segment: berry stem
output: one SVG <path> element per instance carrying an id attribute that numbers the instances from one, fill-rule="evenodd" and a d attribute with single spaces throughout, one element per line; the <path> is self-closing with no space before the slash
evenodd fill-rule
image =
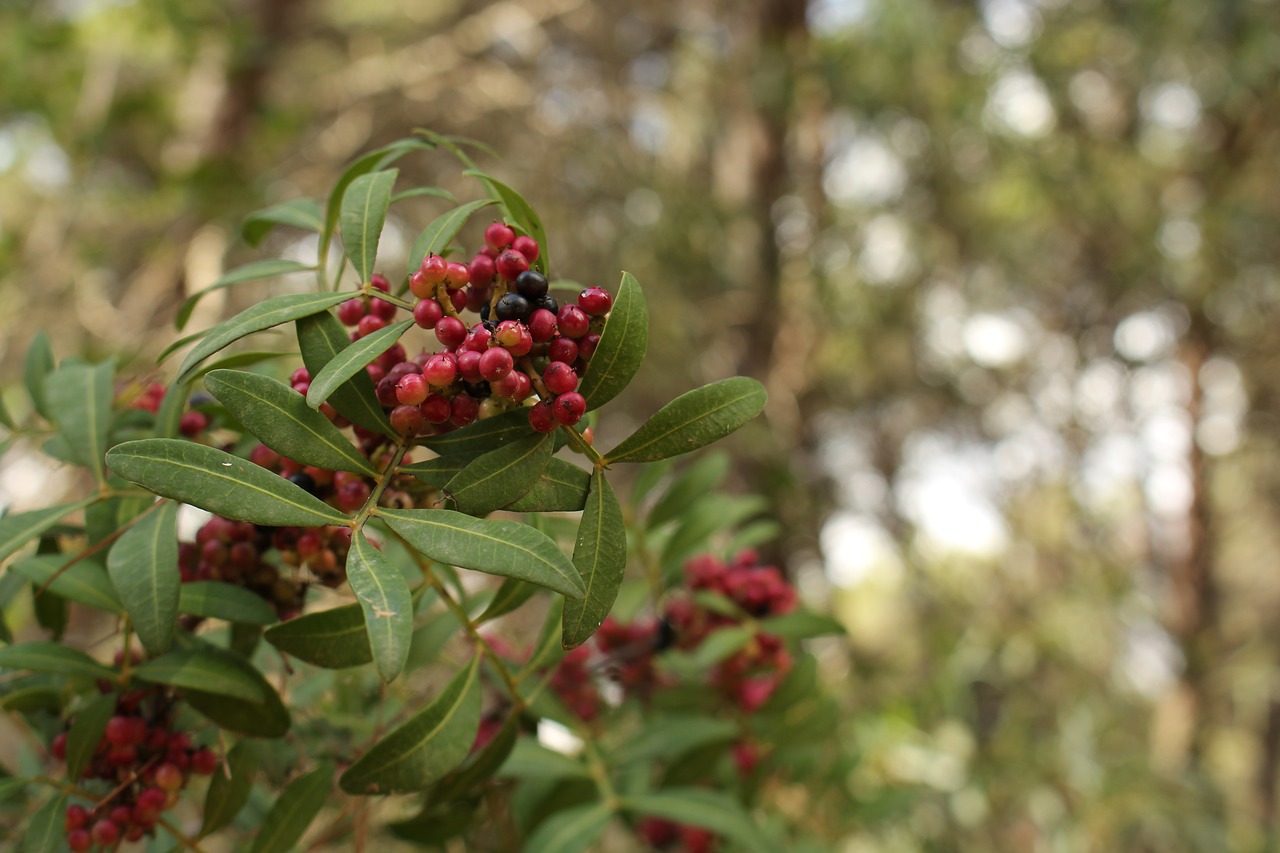
<path id="1" fill-rule="evenodd" d="M 193 839 L 187 836 L 182 832 L 172 823 L 163 817 L 157 818 L 157 825 L 163 828 L 183 847 L 195 853 L 205 853 L 204 849 Z"/>
<path id="2" fill-rule="evenodd" d="M 577 450 L 591 460 L 595 468 L 604 470 L 608 467 L 603 457 L 592 445 L 588 444 L 575 427 L 561 425 L 560 428 L 566 431 L 569 437 L 570 444 Z"/>
<path id="3" fill-rule="evenodd" d="M 444 279 L 436 284 L 436 299 L 447 316 L 459 318 L 458 312 L 454 306 Z"/>
<path id="4" fill-rule="evenodd" d="M 395 452 L 387 465 L 378 476 L 374 486 L 360 511 L 349 522 L 353 535 L 357 535 L 369 517 L 375 513 L 381 495 L 385 490 L 395 473 L 397 468 L 411 445 L 407 443 L 398 444 Z"/>

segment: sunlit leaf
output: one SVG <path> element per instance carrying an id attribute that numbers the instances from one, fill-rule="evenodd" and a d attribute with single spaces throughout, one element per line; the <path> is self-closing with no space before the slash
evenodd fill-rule
<path id="1" fill-rule="evenodd" d="M 570 512 L 579 511 L 585 508 L 590 482 L 590 473 L 567 461 L 553 457 L 547 467 L 526 493 L 516 501 L 504 507 L 509 511 L 522 512 Z"/>
<path id="2" fill-rule="evenodd" d="M 318 375 L 326 365 L 352 344 L 342 325 L 330 312 L 326 311 L 300 319 L 296 325 L 299 344 L 304 364 L 312 377 Z M 373 382 L 366 372 L 358 371 L 344 383 L 329 391 L 328 401 L 338 412 L 355 424 L 371 431 L 394 437 L 395 433 L 376 398 Z"/>
<path id="3" fill-rule="evenodd" d="M 291 273 L 315 270 L 315 267 L 295 261 L 284 259 L 264 259 L 241 266 L 224 274 L 207 287 L 188 297 L 179 308 L 174 321 L 177 330 L 182 332 L 199 302 L 206 296 L 218 290 L 223 289 L 242 283 L 261 280 Z"/>
<path id="4" fill-rule="evenodd" d="M 375 264 L 377 249 L 389 206 L 392 190 L 399 172 L 396 168 L 361 175 L 353 179 L 344 192 L 340 208 L 339 229 L 344 247 L 361 284 L 369 282 Z"/>
<path id="5" fill-rule="evenodd" d="M 97 495 L 73 502 L 21 513 L 13 513 L 0 517 L 0 560 L 5 559 L 24 545 L 54 526 L 66 516 L 89 505 L 97 500 Z"/>
<path id="6" fill-rule="evenodd" d="M 731 433 L 758 415 L 765 405 L 766 395 L 763 385 L 748 377 L 733 377 L 683 394 L 663 407 L 630 436 L 606 455 L 606 462 L 652 462 L 698 449 Z"/>
<path id="7" fill-rule="evenodd" d="M 44 554 L 17 561 L 10 570 L 30 580 L 36 588 L 77 603 L 118 614 L 124 613 L 124 607 L 109 577 L 100 565 L 87 559 L 68 564 L 72 558 L 63 554 Z"/>
<path id="8" fill-rule="evenodd" d="M 317 373 L 312 376 L 306 399 L 306 404 L 315 410 L 336 390 L 357 374 L 365 373 L 366 366 L 385 351 L 391 348 L 414 323 L 411 319 L 387 326 L 361 338 L 339 352 Z"/>
<path id="9" fill-rule="evenodd" d="M 443 253 L 463 226 L 474 213 L 483 208 L 496 202 L 492 199 L 484 199 L 463 204 L 443 214 L 431 222 L 418 236 L 413 242 L 408 257 L 410 271 L 415 270 L 427 255 Z"/>

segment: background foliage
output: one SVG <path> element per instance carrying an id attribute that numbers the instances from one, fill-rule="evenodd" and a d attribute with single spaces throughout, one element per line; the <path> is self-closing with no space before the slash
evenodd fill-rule
<path id="1" fill-rule="evenodd" d="M 852 850 L 1262 850 L 1275 839 L 1280 698 L 1275 679 L 1280 588 L 1272 571 L 1280 466 L 1275 449 L 1275 345 L 1268 321 L 1279 298 L 1276 170 L 1279 35 L 1273 2 L 880 2 L 876 0 L 472 3 L 136 2 L 48 2 L 0 8 L 0 285 L 4 388 L 15 386 L 33 329 L 50 329 L 57 353 L 116 354 L 143 376 L 173 334 L 169 323 L 184 298 L 256 254 L 238 235 L 242 211 L 324 190 L 347 158 L 422 125 L 487 141 L 501 156 L 488 166 L 533 199 L 556 240 L 557 263 L 590 283 L 611 283 L 619 266 L 644 281 L 652 318 L 649 367 L 623 402 L 649 413 L 679 389 L 736 372 L 760 378 L 771 394 L 766 417 L 730 441 L 732 486 L 766 495 L 778 536 L 769 556 L 785 561 L 810 600 L 829 600 L 853 639 L 819 646 L 823 676 L 842 702 L 840 769 L 790 793 L 828 841 Z M 26 463 L 3 471 L 4 501 L 34 506 L 33 487 L 58 481 Z M 250 285 L 202 300 L 190 327 L 201 328 L 259 298 Z M 383 257 L 407 256 L 412 230 L 392 219 Z M 315 250 L 272 236 L 266 254 L 309 260 Z M 631 431 L 621 417 L 602 425 L 608 447 Z M 449 185 L 450 175 L 414 174 L 413 183 Z"/>

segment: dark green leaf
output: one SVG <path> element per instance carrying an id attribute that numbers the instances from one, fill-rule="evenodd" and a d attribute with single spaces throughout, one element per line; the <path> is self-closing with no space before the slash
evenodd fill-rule
<path id="1" fill-rule="evenodd" d="M 765 405 L 766 395 L 763 385 L 748 377 L 733 377 L 683 394 L 663 407 L 634 433 L 606 455 L 607 462 L 650 462 L 696 450 L 731 433 L 758 415 Z"/>
<path id="2" fill-rule="evenodd" d="M 549 434 L 535 434 L 511 443 L 477 457 L 445 485 L 444 490 L 454 502 L 457 510 L 470 515 L 484 515 L 517 499 L 530 489 L 546 468 L 551 458 L 553 440 Z"/>
<path id="3" fill-rule="evenodd" d="M 301 319 L 297 323 L 297 333 L 303 361 L 311 376 L 317 376 L 325 366 L 352 343 L 340 322 L 331 313 L 326 311 Z M 349 380 L 331 391 L 328 401 L 336 410 L 355 424 L 372 431 L 394 437 L 395 433 L 376 398 L 374 386 L 368 374 L 362 371 L 352 376 Z"/>
<path id="4" fill-rule="evenodd" d="M 526 525 L 510 521 L 477 519 L 451 510 L 403 510 L 381 509 L 378 513 L 388 525 L 420 552 L 431 559 L 445 564 L 533 582 L 570 597 L 580 597 L 584 592 L 581 579 L 570 561 L 546 535 Z"/>
<path id="5" fill-rule="evenodd" d="M 476 211 L 495 203 L 492 198 L 463 204 L 443 214 L 429 224 L 415 239 L 409 252 L 408 263 L 411 271 L 417 268 L 425 257 L 430 254 L 442 254 L 461 228 Z"/>
<path id="6" fill-rule="evenodd" d="M 623 810 L 644 816 L 653 816 L 679 823 L 702 827 L 733 841 L 748 850 L 763 853 L 773 853 L 771 846 L 767 844 L 759 828 L 741 805 L 723 793 L 703 788 L 673 788 L 649 794 L 628 796 L 623 799 Z"/>
<path id="7" fill-rule="evenodd" d="M 278 621 L 277 612 L 259 595 L 242 586 L 213 581 L 199 581 L 181 584 L 178 608 L 180 612 L 202 617 L 258 625 L 269 625 Z"/>
<path id="8" fill-rule="evenodd" d="M 596 409 L 611 400 L 626 387 L 635 375 L 644 359 L 648 338 L 648 313 L 643 294 L 634 276 L 624 272 L 616 298 L 601 335 L 600 340 L 578 390 L 586 398 L 588 409 Z"/>
<path id="9" fill-rule="evenodd" d="M 172 438 L 179 434 L 181 418 L 187 404 L 189 392 L 189 387 L 187 383 L 178 383 L 168 388 L 156 414 L 155 429 L 155 437 Z"/>
<path id="10" fill-rule="evenodd" d="M 13 431 L 16 427 L 16 424 L 3 399 L 3 393 L 0 393 L 0 424 Z"/>
<path id="11" fill-rule="evenodd" d="M 493 777 L 509 756 L 517 741 L 521 726 L 520 714 L 513 711 L 508 713 L 502 725 L 489 742 L 477 753 L 473 753 L 464 764 L 444 777 L 430 793 L 428 803 L 449 803 L 465 796 Z"/>
<path id="12" fill-rule="evenodd" d="M 24 853 L 55 853 L 63 848 L 66 834 L 65 823 L 65 812 L 69 798 L 66 793 L 58 793 L 39 808 L 33 816 L 22 839 Z"/>
<path id="13" fill-rule="evenodd" d="M 518 675 L 517 682 L 522 681 L 531 674 L 558 661 L 565 654 L 561 642 L 564 599 L 558 598 L 553 600 L 548 610 L 538 637 L 535 641 L 533 649 Z"/>
<path id="14" fill-rule="evenodd" d="M 416 187 L 410 189 L 404 190 L 393 195 L 391 200 L 393 204 L 406 199 L 427 196 L 441 198 L 451 202 L 456 202 L 456 196 L 452 193 L 439 187 Z"/>
<path id="15" fill-rule="evenodd" d="M 478 655 L 466 669 L 457 673 L 430 705 L 387 735 L 356 761 L 341 777 L 340 786 L 346 792 L 359 795 L 411 792 L 425 789 L 461 763 L 470 750 L 478 729 L 481 703 L 480 660 Z"/>
<path id="16" fill-rule="evenodd" d="M 108 722 L 115 713 L 117 696 L 114 692 L 106 695 L 97 696 L 77 712 L 74 721 L 68 730 L 66 744 L 66 757 L 67 779 L 73 782 L 79 780 L 90 761 L 103 736 Z"/>
<path id="17" fill-rule="evenodd" d="M 714 491 L 728 473 L 730 462 L 729 456 L 721 451 L 704 456 L 677 477 L 657 501 L 646 519 L 647 526 L 653 528 L 680 517 L 700 498 Z"/>
<path id="18" fill-rule="evenodd" d="M 166 346 L 157 357 L 155 363 L 158 365 L 162 364 L 173 354 L 187 345 L 199 339 L 209 333 L 212 329 L 207 329 L 185 335 Z"/>
<path id="19" fill-rule="evenodd" d="M 61 712 L 63 707 L 64 685 L 60 677 L 46 674 L 38 674 L 0 680 L 0 709 L 22 713 L 29 713 L 37 711 L 47 711 L 55 715 Z"/>
<path id="20" fill-rule="evenodd" d="M 45 378 L 54 370 L 55 362 L 49 337 L 43 330 L 36 333 L 29 346 L 24 363 L 24 383 L 35 410 L 48 421 L 52 421 L 51 410 L 46 400 L 45 387 Z"/>
<path id="21" fill-rule="evenodd" d="M 297 843 L 320 811 L 331 794 L 331 785 L 334 769 L 332 765 L 325 761 L 316 769 L 293 780 L 283 791 L 263 820 L 260 830 L 255 839 L 250 853 L 285 853 Z"/>
<path id="22" fill-rule="evenodd" d="M 46 400 L 53 418 L 67 442 L 69 451 L 76 463 L 91 470 L 100 484 L 104 482 L 103 463 L 110 423 L 115 368 L 111 361 L 92 366 L 84 364 L 65 364 L 47 377 L 44 384 Z"/>
<path id="23" fill-rule="evenodd" d="M 320 312 L 349 298 L 349 293 L 307 293 L 303 294 L 287 294 L 263 301 L 208 331 L 200 341 L 187 355 L 178 372 L 175 383 L 183 383 L 200 362 L 237 340 L 253 333 Z"/>
<path id="24" fill-rule="evenodd" d="M 584 762 L 542 746 L 533 738 L 521 738 L 516 744 L 510 755 L 498 771 L 497 775 L 505 778 L 528 779 L 572 778 L 591 778 L 591 771 Z"/>
<path id="25" fill-rule="evenodd" d="M 133 626 L 146 650 L 152 655 L 163 654 L 168 648 L 176 631 L 181 578 L 178 566 L 177 518 L 179 506 L 172 502 L 164 502 L 141 518 L 118 539 L 109 551 L 107 563 L 111 580 L 132 620 Z"/>
<path id="26" fill-rule="evenodd" d="M 30 783 L 28 779 L 17 777 L 6 777 L 0 777 L 0 803 L 5 803 L 20 796 L 25 797 L 27 788 Z"/>
<path id="27" fill-rule="evenodd" d="M 225 696 L 259 704 L 265 701 L 260 684 L 245 673 L 243 668 L 232 664 L 226 655 L 215 654 L 206 649 L 176 649 L 161 656 L 142 663 L 133 670 L 134 676 L 145 681 Z"/>
<path id="28" fill-rule="evenodd" d="M 397 168 L 360 175 L 353 179 L 343 194 L 340 210 L 339 229 L 344 247 L 361 284 L 369 282 L 375 264 L 377 249 L 390 201 L 392 190 L 398 174 Z"/>
<path id="29" fill-rule="evenodd" d="M 846 633 L 844 625 L 830 616 L 809 611 L 800 610 L 787 614 L 764 619 L 759 622 L 759 628 L 762 632 L 788 639 L 803 639 L 826 635 L 837 635 Z"/>
<path id="30" fill-rule="evenodd" d="M 205 376 L 206 387 L 228 410 L 234 417 L 267 446 L 291 460 L 323 469 L 347 471 L 373 476 L 379 473 L 342 432 L 325 416 L 309 407 L 301 394 L 281 382 L 259 375 L 240 371 L 216 370 Z"/>
<path id="31" fill-rule="evenodd" d="M 206 794 L 203 812 L 203 820 L 200 836 L 206 836 L 229 824 L 247 803 L 251 789 L 253 777 L 257 771 L 259 760 L 257 746 L 250 741 L 240 741 L 226 755 L 226 768 L 220 767 L 213 774 Z M 227 770 L 231 773 L 228 779 Z"/>
<path id="32" fill-rule="evenodd" d="M 712 493 L 696 503 L 684 513 L 679 524 L 664 546 L 662 553 L 663 565 L 673 565 L 704 548 L 707 540 L 718 531 L 731 529 L 746 519 L 759 513 L 767 507 L 767 499 L 757 495 L 735 497 Z"/>
<path id="33" fill-rule="evenodd" d="M 145 439 L 118 445 L 108 453 L 107 461 L 113 472 L 160 495 L 197 506 L 224 517 L 271 526 L 312 526 L 347 523 L 347 517 L 282 477 L 266 469 L 211 447 L 174 439 Z"/>
<path id="34" fill-rule="evenodd" d="M 694 663 L 705 669 L 723 661 L 745 647 L 755 637 L 755 630 L 746 626 L 730 626 L 716 630 L 709 634 L 693 654 Z"/>
<path id="35" fill-rule="evenodd" d="M 438 436 L 425 439 L 418 443 L 440 455 L 451 457 L 474 456 L 535 433 L 529 425 L 527 411 L 519 408 L 477 422 L 467 427 Z"/>
<path id="36" fill-rule="evenodd" d="M 590 481 L 590 474 L 572 463 L 554 457 L 530 490 L 518 500 L 504 508 L 516 512 L 570 512 L 583 510 L 586 504 Z"/>
<path id="37" fill-rule="evenodd" d="M 595 470 L 591 477 L 591 488 L 581 520 L 573 554 L 573 563 L 581 575 L 586 591 L 582 600 L 567 600 L 564 608 L 562 642 L 566 649 L 576 648 L 593 635 L 610 611 L 617 596 L 625 571 L 627 559 L 627 537 L 620 506 L 601 468 Z"/>
<path id="38" fill-rule="evenodd" d="M 114 670 L 98 662 L 83 652 L 67 647 L 55 642 L 33 641 L 8 646 L 0 649 L 0 668 L 56 674 L 97 679 L 113 679 L 117 674 Z"/>
<path id="39" fill-rule="evenodd" d="M 479 803 L 472 800 L 467 801 L 456 801 L 441 805 L 428 807 L 411 818 L 390 823 L 386 826 L 395 837 L 427 846 L 439 846 L 469 829 L 479 809 Z"/>
<path id="40" fill-rule="evenodd" d="M 468 465 L 472 458 L 468 456 L 455 456 L 445 457 L 441 456 L 432 459 L 400 466 L 398 472 L 410 474 L 438 489 L 443 488 L 445 484 Z"/>
<path id="41" fill-rule="evenodd" d="M 200 300 L 212 292 L 246 282 L 272 278 L 284 274 L 315 270 L 314 266 L 286 259 L 267 259 L 249 263 L 225 274 L 207 287 L 187 298 L 180 307 L 175 318 L 175 326 L 178 331 L 183 330 Z"/>
<path id="42" fill-rule="evenodd" d="M 501 203 L 508 222 L 522 230 L 538 242 L 540 249 L 540 254 L 537 263 L 543 270 L 549 269 L 549 254 L 547 236 L 541 220 L 530 204 L 510 186 L 476 169 L 468 169 L 462 174 L 478 178 L 485 186 L 490 195 Z"/>
<path id="43" fill-rule="evenodd" d="M 694 749 L 716 743 L 726 743 L 737 739 L 740 734 L 737 724 L 730 720 L 692 715 L 662 715 L 649 718 L 641 730 L 628 738 L 615 752 L 611 759 L 618 765 L 634 763 L 649 766 L 655 761 L 666 761 L 674 759 Z"/>
<path id="44" fill-rule="evenodd" d="M 283 652 L 320 667 L 330 669 L 341 669 L 367 664 L 373 659 L 362 610 L 360 604 L 352 604 L 328 610 L 306 614 L 270 627 L 263 633 L 267 641 Z"/>
<path id="45" fill-rule="evenodd" d="M 62 554 L 44 554 L 34 556 L 16 563 L 10 570 L 30 580 L 37 589 L 44 589 L 53 595 L 91 607 L 118 614 L 123 613 L 124 608 L 107 574 L 99 564 L 84 560 L 66 565 L 71 558 Z"/>
<path id="46" fill-rule="evenodd" d="M 511 578 L 507 578 L 503 582 L 481 616 L 474 621 L 476 625 L 498 618 L 517 609 L 539 591 L 539 586 Z"/>
<path id="47" fill-rule="evenodd" d="M 251 213 L 243 222 L 241 232 L 244 239 L 250 246 L 256 246 L 278 225 L 289 226 L 311 231 L 320 232 L 324 226 L 320 204 L 314 200 L 307 198 L 298 198 Z"/>
<path id="48" fill-rule="evenodd" d="M 530 837 L 523 848 L 524 853 L 581 853 L 593 844 L 603 833 L 612 817 L 612 811 L 604 802 L 573 807 L 557 812 L 542 822 Z"/>
<path id="49" fill-rule="evenodd" d="M 360 531 L 353 538 L 346 565 L 347 579 L 362 608 L 371 650 L 380 675 L 385 682 L 393 681 L 403 669 L 408 656 L 413 630 L 413 608 L 409 586 L 399 568 L 388 562 Z"/>
<path id="50" fill-rule="evenodd" d="M 326 363 L 319 373 L 312 376 L 305 403 L 315 410 L 335 391 L 355 375 L 366 373 L 365 367 L 382 353 L 391 348 L 414 323 L 411 319 L 387 326 L 357 340 Z"/>
<path id="51" fill-rule="evenodd" d="M 10 514 L 0 517 L 0 562 L 27 543 L 55 525 L 64 517 L 91 504 L 97 500 L 97 495 L 73 502 L 27 512 Z"/>
<path id="52" fill-rule="evenodd" d="M 237 653 L 220 648 L 193 637 L 179 633 L 176 641 L 185 651 L 198 652 L 207 660 L 217 659 L 219 670 L 230 677 L 231 670 L 238 671 L 241 686 L 256 685 L 261 701 L 250 701 L 201 689 L 187 689 L 182 692 L 187 703 L 223 728 L 233 732 L 253 736 L 276 738 L 283 736 L 290 728 L 290 716 L 279 695 L 258 670 Z"/>
<path id="53" fill-rule="evenodd" d="M 338 224 L 342 204 L 348 187 L 355 179 L 372 171 L 384 168 L 414 150 L 425 150 L 433 148 L 433 144 L 421 139 L 403 138 L 364 155 L 350 165 L 343 173 L 331 192 L 327 201 L 319 251 L 319 257 L 326 258 L 332 233 Z"/>

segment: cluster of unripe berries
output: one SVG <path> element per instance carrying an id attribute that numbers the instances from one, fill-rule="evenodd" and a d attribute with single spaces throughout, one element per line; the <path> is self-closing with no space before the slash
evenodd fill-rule
<path id="1" fill-rule="evenodd" d="M 599 342 L 604 319 L 612 307 L 612 296 L 600 287 L 585 288 L 574 303 L 561 304 L 550 294 L 548 277 L 533 267 L 541 252 L 537 241 L 518 234 L 507 224 L 495 221 L 484 230 L 485 247 L 466 264 L 429 254 L 409 277 L 408 288 L 417 300 L 412 313 L 417 326 L 433 331 L 442 349 L 410 358 L 398 342 L 367 367 L 379 399 L 399 434 L 413 436 L 441 433 L 519 406 L 529 406 L 529 423 L 541 433 L 578 423 L 586 412 L 586 399 L 577 391 L 580 379 Z M 397 310 L 392 303 L 374 296 L 355 298 L 338 306 L 338 315 L 355 341 L 386 326 Z M 378 274 L 370 282 L 373 289 L 389 292 L 389 282 Z M 458 315 L 465 310 L 479 315 L 479 321 L 468 324 Z"/>
<path id="2" fill-rule="evenodd" d="M 212 775 L 220 761 L 211 749 L 194 745 L 188 733 L 172 729 L 173 699 L 157 688 L 121 694 L 117 700 L 115 715 L 110 718 L 81 779 L 93 784 L 101 779 L 110 790 L 106 798 L 90 807 L 74 803 L 66 809 L 65 824 L 67 846 L 75 853 L 92 850 L 95 845 L 107 851 L 121 843 L 137 841 L 153 833 L 162 813 L 175 803 L 192 774 Z M 67 735 L 65 731 L 54 738 L 50 749 L 58 760 L 66 760 Z"/>

